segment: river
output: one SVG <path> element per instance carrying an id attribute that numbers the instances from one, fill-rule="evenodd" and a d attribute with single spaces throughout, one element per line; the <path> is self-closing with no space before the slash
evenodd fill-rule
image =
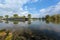
<path id="1" fill-rule="evenodd" d="M 55 22 L 51 22 L 44 20 L 37 20 L 23 21 L 12 21 L 4 20 L 6 21 L 2 20 L 1 22 L 0 20 L 0 30 L 6 29 L 4 30 L 8 31 L 9 29 L 10 34 L 11 32 L 14 37 L 13 36 L 11 40 L 21 40 L 19 39 L 23 40 L 21 39 L 26 40 L 44 40 L 42 39 L 47 40 L 60 40 L 60 22 L 56 22 L 55 20 Z M 0 31 L 0 33 L 1 33 L 1 32 Z"/>

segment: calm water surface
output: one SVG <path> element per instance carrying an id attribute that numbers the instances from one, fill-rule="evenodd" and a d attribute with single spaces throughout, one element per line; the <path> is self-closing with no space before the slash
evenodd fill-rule
<path id="1" fill-rule="evenodd" d="M 55 22 L 51 22 L 42 20 L 34 20 L 30 21 L 0 21 L 0 30 L 4 30 L 6 31 L 2 31 L 6 33 L 8 30 L 9 32 L 12 36 L 10 39 L 13 40 L 60 40 L 60 22 L 56 22 L 55 20 Z M 4 39 L 8 40 L 6 38 L 8 37 L 4 37 Z M 2 37 L 3 39 L 4 34 Z M 1 33 L 1 32 L 0 31 L 0 33 Z M 7 34 L 7 36 L 8 36 L 8 35 Z M 1 38 L 0 37 L 0 39 L 1 39 Z"/>

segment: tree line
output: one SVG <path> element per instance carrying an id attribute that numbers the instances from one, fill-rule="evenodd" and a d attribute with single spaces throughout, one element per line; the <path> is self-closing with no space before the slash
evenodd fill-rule
<path id="1" fill-rule="evenodd" d="M 6 18 L 26 18 L 26 16 L 20 16 L 17 14 L 12 15 L 14 16 L 9 17 L 9 15 L 5 15 L 5 17 L 1 16 L 0 15 L 0 19 L 4 18 L 8 19 Z M 27 18 L 31 18 L 31 14 L 26 15 L 29 17 Z"/>

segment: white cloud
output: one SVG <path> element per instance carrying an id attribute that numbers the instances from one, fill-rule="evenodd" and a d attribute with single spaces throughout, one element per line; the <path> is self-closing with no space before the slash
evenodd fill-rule
<path id="1" fill-rule="evenodd" d="M 31 0 L 32 2 L 36 2 L 40 1 L 41 2 L 43 0 Z"/>
<path id="2" fill-rule="evenodd" d="M 46 15 L 50 15 L 59 14 L 60 12 L 60 3 L 59 1 L 56 5 L 48 7 L 49 8 L 41 9 L 40 12 L 41 17 L 45 16 Z"/>
<path id="3" fill-rule="evenodd" d="M 17 0 L 19 1 L 15 0 L 5 0 L 5 4 L 0 4 L 1 6 L 0 7 L 8 8 L 12 8 L 21 7 L 26 3 L 30 1 L 28 0 Z"/>
<path id="4" fill-rule="evenodd" d="M 39 0 L 32 0 L 32 2 L 37 2 Z"/>
<path id="5" fill-rule="evenodd" d="M 39 18 L 40 16 L 40 15 L 36 13 L 37 14 L 32 14 L 32 18 Z"/>
<path id="6" fill-rule="evenodd" d="M 7 15 L 5 14 L 11 15 L 16 13 L 22 16 L 22 15 L 26 15 L 27 17 L 28 14 L 32 14 L 32 17 L 35 17 L 44 16 L 48 14 L 51 15 L 51 14 L 60 13 L 60 2 L 55 5 L 56 6 L 51 6 L 45 9 L 41 9 L 40 11 L 40 15 L 36 13 L 36 14 L 29 13 L 28 8 L 27 10 L 27 5 L 25 8 L 25 12 L 22 7 L 24 7 L 22 6 L 28 2 L 30 2 L 30 0 L 17 0 L 19 1 L 15 0 L 5 0 L 4 2 L 5 4 L 0 3 L 0 15 Z M 32 0 L 32 2 L 37 2 L 39 0 Z M 35 10 L 35 8 L 30 9 L 32 8 L 29 9 L 31 10 Z M 41 1 L 42 1 L 43 0 L 41 0 Z"/>
<path id="7" fill-rule="evenodd" d="M 31 14 L 33 18 L 34 17 L 38 17 L 38 14 L 33 14 L 28 12 L 27 7 L 26 5 L 25 10 L 25 12 L 22 7 L 22 6 L 31 0 L 5 0 L 5 4 L 0 3 L 0 15 L 8 15 L 13 16 L 13 14 L 19 14 L 19 16 L 21 16 L 25 15 L 27 17 L 28 14 Z M 37 2 L 39 0 L 33 0 L 31 1 Z"/>
<path id="8" fill-rule="evenodd" d="M 9 14 L 7 15 L 11 15 L 15 13 L 19 14 L 23 14 L 23 12 L 25 12 L 22 7 L 25 3 L 29 2 L 29 0 L 5 0 L 5 4 L 0 3 L 0 14 L 4 15 Z"/>

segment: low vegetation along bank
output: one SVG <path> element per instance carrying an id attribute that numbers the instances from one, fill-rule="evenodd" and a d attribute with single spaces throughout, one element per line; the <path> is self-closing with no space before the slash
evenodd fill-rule
<path id="1" fill-rule="evenodd" d="M 5 15 L 5 17 L 1 16 L 0 15 L 0 19 L 9 20 L 26 20 L 29 19 L 27 20 L 31 19 L 31 14 L 28 14 L 26 19 L 26 16 L 20 16 L 17 14 L 12 15 L 14 16 L 9 17 L 9 15 Z"/>

